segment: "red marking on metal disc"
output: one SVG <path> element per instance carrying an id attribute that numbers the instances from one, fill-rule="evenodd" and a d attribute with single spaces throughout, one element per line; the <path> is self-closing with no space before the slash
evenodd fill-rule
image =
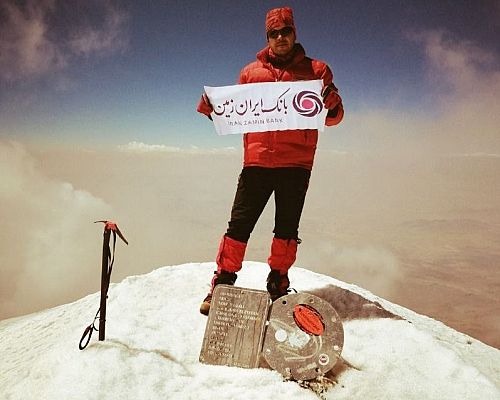
<path id="1" fill-rule="evenodd" d="M 310 306 L 306 304 L 298 304 L 294 306 L 293 316 L 294 320 L 298 327 L 305 332 L 311 335 L 319 336 L 323 334 L 325 327 L 321 314 L 317 310 Z"/>

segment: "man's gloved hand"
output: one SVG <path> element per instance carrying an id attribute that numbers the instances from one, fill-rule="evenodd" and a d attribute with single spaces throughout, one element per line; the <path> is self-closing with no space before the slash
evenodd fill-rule
<path id="1" fill-rule="evenodd" d="M 203 93 L 197 108 L 197 111 L 205 115 L 211 120 L 212 120 L 212 118 L 210 114 L 213 112 L 213 108 L 206 93 Z"/>
<path id="2" fill-rule="evenodd" d="M 339 105 L 342 101 L 337 89 L 333 83 L 330 84 L 325 86 L 322 91 L 321 96 L 322 94 L 324 104 L 325 106 L 328 110 L 332 110 Z"/>

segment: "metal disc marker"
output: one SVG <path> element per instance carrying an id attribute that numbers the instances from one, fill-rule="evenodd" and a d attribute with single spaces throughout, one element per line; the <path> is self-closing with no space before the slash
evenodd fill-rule
<path id="1" fill-rule="evenodd" d="M 292 378 L 296 380 L 310 380 L 326 373 L 334 366 L 340 357 L 344 340 L 344 334 L 341 321 L 336 311 L 330 304 L 318 297 L 307 293 L 296 293 L 281 297 L 273 303 L 265 336 L 263 350 L 263 355 L 269 366 L 279 372 L 286 378 Z"/>

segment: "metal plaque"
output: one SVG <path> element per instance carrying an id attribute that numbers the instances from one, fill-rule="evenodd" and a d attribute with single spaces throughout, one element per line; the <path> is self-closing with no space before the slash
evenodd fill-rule
<path id="1" fill-rule="evenodd" d="M 207 364 L 233 366 L 248 368 L 258 368 L 263 343 L 267 319 L 271 302 L 268 292 L 226 285 L 217 285 L 214 290 L 199 361 Z"/>
<path id="2" fill-rule="evenodd" d="M 286 378 L 297 380 L 310 380 L 328 372 L 336 363 L 340 357 L 344 340 L 344 335 L 342 323 L 336 311 L 330 304 L 318 297 L 307 293 L 288 294 L 280 298 L 273 303 L 263 346 L 263 355 L 269 366 L 279 372 Z"/>

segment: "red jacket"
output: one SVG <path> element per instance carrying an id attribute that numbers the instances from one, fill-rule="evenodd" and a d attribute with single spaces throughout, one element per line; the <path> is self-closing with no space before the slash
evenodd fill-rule
<path id="1" fill-rule="evenodd" d="M 259 132 L 244 134 L 244 166 L 281 167 L 300 167 L 308 169 L 312 169 L 318 137 L 318 131 L 314 129 L 297 129 L 295 130 Z M 257 54 L 257 60 L 244 67 L 240 73 L 239 84 L 264 82 L 310 80 L 322 79 L 325 86 L 332 83 L 333 75 L 329 67 L 323 62 L 306 57 L 304 49 L 300 44 L 296 44 L 293 59 L 281 67 L 271 62 L 270 48 L 266 47 Z M 326 121 L 327 126 L 336 125 L 342 120 L 344 113 L 342 103 L 333 110 L 329 111 Z M 198 111 L 202 107 L 201 102 Z"/>

